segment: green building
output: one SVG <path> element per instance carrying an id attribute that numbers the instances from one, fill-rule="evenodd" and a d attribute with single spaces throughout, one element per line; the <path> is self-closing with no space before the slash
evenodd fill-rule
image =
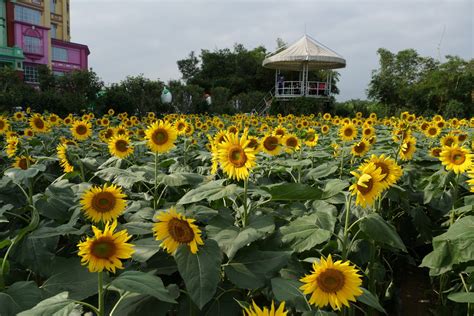
<path id="1" fill-rule="evenodd" d="M 18 47 L 8 47 L 7 42 L 7 21 L 6 4 L 6 0 L 0 0 L 0 67 L 7 66 L 12 68 L 18 71 L 23 72 L 23 63 L 24 57 L 22 49 Z"/>

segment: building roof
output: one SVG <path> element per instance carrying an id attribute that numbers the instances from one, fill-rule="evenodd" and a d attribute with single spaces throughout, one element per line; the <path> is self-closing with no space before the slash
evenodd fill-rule
<path id="1" fill-rule="evenodd" d="M 302 70 L 303 64 L 308 63 L 308 70 L 328 69 L 345 68 L 346 62 L 344 58 L 335 52 L 307 35 L 304 35 L 303 37 L 283 50 L 267 57 L 262 64 L 266 68 L 298 71 Z"/>

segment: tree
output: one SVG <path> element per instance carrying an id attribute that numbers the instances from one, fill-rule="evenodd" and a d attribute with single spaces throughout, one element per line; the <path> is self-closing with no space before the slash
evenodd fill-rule
<path id="1" fill-rule="evenodd" d="M 182 75 L 182 79 L 186 82 L 193 79 L 199 72 L 200 70 L 198 65 L 199 63 L 199 59 L 195 56 L 195 52 L 193 51 L 192 50 L 188 56 L 188 58 L 180 60 L 177 61 L 178 68 L 180 71 Z"/>

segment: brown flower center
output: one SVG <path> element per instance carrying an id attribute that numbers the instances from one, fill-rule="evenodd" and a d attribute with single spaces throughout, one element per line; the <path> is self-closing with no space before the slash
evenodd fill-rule
<path id="1" fill-rule="evenodd" d="M 437 129 L 435 128 L 429 128 L 428 130 L 428 134 L 432 136 L 436 135 L 437 131 Z"/>
<path id="2" fill-rule="evenodd" d="M 177 126 L 177 130 L 180 131 L 184 130 L 186 126 L 184 123 L 180 122 L 179 122 Z"/>
<path id="3" fill-rule="evenodd" d="M 341 271 L 334 269 L 329 268 L 324 271 L 317 277 L 316 281 L 319 287 L 323 292 L 328 293 L 335 293 L 339 291 L 344 287 L 345 281 L 345 276 Z"/>
<path id="4" fill-rule="evenodd" d="M 187 221 L 174 218 L 168 222 L 168 229 L 169 233 L 174 240 L 180 243 L 190 243 L 194 238 L 194 232 Z"/>
<path id="5" fill-rule="evenodd" d="M 464 163 L 466 159 L 465 153 L 459 150 L 453 150 L 451 153 L 450 158 L 451 156 L 451 162 L 457 165 L 460 165 Z"/>
<path id="6" fill-rule="evenodd" d="M 357 188 L 359 192 L 363 195 L 370 193 L 373 187 L 373 181 L 374 180 L 370 179 L 366 182 L 363 183 L 367 186 L 366 187 L 362 186 L 358 184 L 357 183 Z"/>
<path id="7" fill-rule="evenodd" d="M 116 252 L 116 246 L 114 242 L 114 241 L 107 237 L 101 237 L 96 240 L 93 241 L 91 245 L 91 254 L 96 257 L 99 258 L 104 259 L 112 257 Z"/>
<path id="8" fill-rule="evenodd" d="M 354 145 L 354 151 L 357 153 L 361 153 L 365 150 L 366 146 L 364 142 L 360 142 L 360 143 Z"/>
<path id="9" fill-rule="evenodd" d="M 278 145 L 278 140 L 277 138 L 273 136 L 269 136 L 264 140 L 263 145 L 267 150 L 272 151 L 276 149 Z"/>
<path id="10" fill-rule="evenodd" d="M 153 142 L 158 145 L 162 145 L 166 143 L 168 140 L 168 134 L 166 130 L 162 128 L 159 128 L 153 132 L 152 137 L 151 137 Z"/>
<path id="11" fill-rule="evenodd" d="M 21 158 L 18 163 L 19 167 L 24 170 L 28 169 L 28 163 L 26 158 Z"/>
<path id="12" fill-rule="evenodd" d="M 236 145 L 235 145 L 229 149 L 228 158 L 231 163 L 235 166 L 239 168 L 244 166 L 247 160 L 247 157 L 244 150 L 240 146 Z"/>
<path id="13" fill-rule="evenodd" d="M 295 138 L 293 137 L 291 137 L 287 139 L 286 144 L 287 147 L 293 147 L 293 148 L 297 146 L 298 144 L 298 140 Z"/>
<path id="14" fill-rule="evenodd" d="M 253 138 L 251 139 L 250 140 L 248 146 L 249 147 L 255 149 L 257 148 L 259 144 L 257 140 Z"/>
<path id="15" fill-rule="evenodd" d="M 125 140 L 118 140 L 117 142 L 116 140 L 115 146 L 116 150 L 120 152 L 125 152 L 127 151 L 129 147 L 128 146 L 128 142 Z"/>
<path id="16" fill-rule="evenodd" d="M 108 192 L 100 192 L 95 195 L 92 200 L 92 205 L 95 211 L 102 213 L 110 212 L 114 207 L 116 203 L 116 199 L 114 195 L 112 193 Z"/>
<path id="17" fill-rule="evenodd" d="M 381 174 L 383 177 L 384 180 L 390 173 L 390 170 L 386 163 L 382 162 L 377 162 L 375 163 L 374 163 L 376 167 L 381 169 Z"/>
<path id="18" fill-rule="evenodd" d="M 76 127 L 76 133 L 79 135 L 83 135 L 87 134 L 87 130 L 88 132 L 87 126 L 86 126 L 82 124 Z"/>
<path id="19" fill-rule="evenodd" d="M 344 131 L 344 135 L 347 137 L 349 137 L 353 135 L 353 131 L 352 128 L 348 127 L 349 128 L 345 128 Z"/>
<path id="20" fill-rule="evenodd" d="M 280 129 L 277 129 L 275 133 L 275 134 L 279 136 L 283 136 L 285 134 L 284 130 Z"/>
<path id="21" fill-rule="evenodd" d="M 42 119 L 40 118 L 35 118 L 34 121 L 34 125 L 39 129 L 43 129 L 44 127 L 44 123 Z"/>
<path id="22" fill-rule="evenodd" d="M 4 121 L 2 120 L 0 120 L 0 130 L 2 130 L 5 126 L 6 125 Z"/>

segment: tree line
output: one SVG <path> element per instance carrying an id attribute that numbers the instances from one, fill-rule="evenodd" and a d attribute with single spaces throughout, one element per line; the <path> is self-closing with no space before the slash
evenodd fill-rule
<path id="1" fill-rule="evenodd" d="M 142 75 L 130 76 L 119 82 L 106 86 L 94 71 L 78 71 L 56 77 L 47 67 L 40 67 L 38 87 L 25 84 L 11 68 L 0 68 L 0 112 L 10 111 L 15 108 L 29 106 L 38 111 L 45 110 L 63 115 L 73 112 L 93 111 L 100 114 L 112 107 L 115 111 L 141 115 L 150 111 L 162 113 L 174 112 L 193 113 L 231 113 L 258 110 L 274 85 L 274 71 L 260 66 L 268 51 L 262 46 L 247 50 L 242 44 L 235 44 L 232 49 L 201 50 L 199 56 L 193 51 L 186 57 L 176 62 L 182 78 L 166 82 L 146 78 Z M 372 72 L 367 91 L 368 100 L 352 100 L 344 102 L 336 102 L 334 96 L 326 100 L 298 98 L 290 102 L 272 102 L 272 113 L 301 113 L 306 114 L 326 111 L 342 115 L 350 115 L 358 111 L 368 114 L 374 112 L 381 116 L 394 115 L 404 111 L 425 115 L 440 113 L 446 116 L 473 117 L 474 60 L 465 60 L 456 56 L 447 56 L 444 62 L 419 55 L 413 48 L 394 53 L 382 48 L 378 50 L 379 67 Z M 163 104 L 160 97 L 165 86 L 172 92 L 173 100 L 170 104 Z M 333 71 L 332 95 L 340 93 L 337 84 L 340 75 Z M 328 72 L 311 72 L 311 80 L 324 79 Z M 205 95 L 212 95 L 212 104 L 206 102 Z M 288 73 L 288 78 L 297 74 Z M 279 39 L 279 47 L 284 44 Z"/>

